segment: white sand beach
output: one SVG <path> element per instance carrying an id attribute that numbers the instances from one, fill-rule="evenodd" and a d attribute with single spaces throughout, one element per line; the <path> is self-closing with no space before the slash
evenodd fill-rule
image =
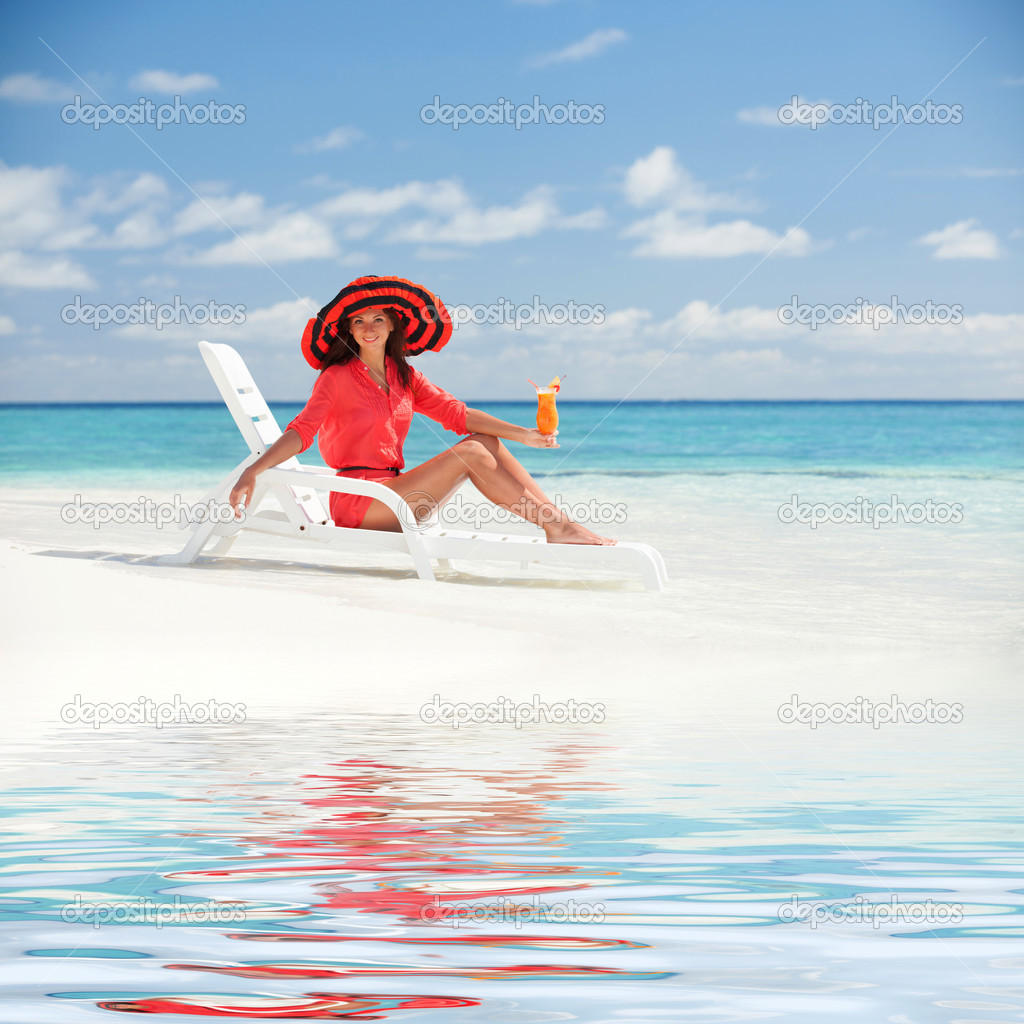
<path id="1" fill-rule="evenodd" d="M 722 713 L 749 711 L 752 702 L 766 715 L 796 692 L 815 700 L 852 696 L 981 700 L 1010 695 L 1020 672 L 1019 588 L 1013 550 L 992 531 L 919 526 L 873 531 L 869 524 L 817 530 L 782 524 L 763 498 L 740 505 L 725 498 L 717 509 L 704 497 L 693 498 L 678 516 L 656 481 L 640 481 L 627 496 L 605 489 L 604 498 L 629 497 L 633 514 L 617 536 L 653 543 L 666 557 L 670 578 L 664 593 L 644 592 L 638 577 L 618 579 L 533 566 L 458 563 L 434 585 L 417 579 L 406 556 L 354 548 L 336 551 L 254 535 L 240 537 L 227 558 L 204 557 L 192 567 L 160 565 L 156 557 L 181 547 L 186 534 L 173 527 L 65 524 L 58 513 L 68 494 L 11 487 L 0 492 L 0 563 L 4 576 L 4 648 L 11 695 L 8 711 L 22 726 L 56 724 L 58 709 L 78 692 L 91 701 L 162 699 L 245 701 L 252 707 L 310 704 L 337 708 L 386 701 L 413 709 L 434 692 L 453 698 L 612 699 L 656 698 Z M 83 497 L 92 501 L 137 500 L 139 495 L 100 489 Z"/>

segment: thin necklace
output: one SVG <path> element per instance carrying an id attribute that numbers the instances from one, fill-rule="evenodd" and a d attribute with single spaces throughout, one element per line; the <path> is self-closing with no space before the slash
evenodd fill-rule
<path id="1" fill-rule="evenodd" d="M 385 371 L 382 379 L 378 380 L 378 372 L 365 361 L 359 357 L 366 367 L 371 376 L 377 384 L 382 390 L 387 391 L 388 388 L 386 376 L 386 361 L 385 364 Z"/>

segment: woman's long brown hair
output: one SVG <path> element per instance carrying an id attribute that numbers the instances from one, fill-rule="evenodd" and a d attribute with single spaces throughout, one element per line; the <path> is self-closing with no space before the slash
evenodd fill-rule
<path id="1" fill-rule="evenodd" d="M 350 330 L 350 317 L 337 322 L 327 355 L 322 362 L 320 373 L 333 365 L 344 365 L 359 357 L 359 347 Z M 390 330 L 385 346 L 385 357 L 391 359 L 395 365 L 402 387 L 409 390 L 412 378 L 412 369 L 407 360 L 405 353 L 405 337 L 398 327 L 396 315 L 390 310 L 384 310 L 389 322 Z"/>

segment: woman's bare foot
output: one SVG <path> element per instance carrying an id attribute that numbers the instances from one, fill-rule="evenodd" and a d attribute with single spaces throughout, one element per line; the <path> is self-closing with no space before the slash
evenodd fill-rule
<path id="1" fill-rule="evenodd" d="M 543 527 L 548 543 L 563 543 L 605 545 L 613 545 L 617 543 L 615 539 L 601 537 L 576 522 L 566 521 L 544 524 Z"/>

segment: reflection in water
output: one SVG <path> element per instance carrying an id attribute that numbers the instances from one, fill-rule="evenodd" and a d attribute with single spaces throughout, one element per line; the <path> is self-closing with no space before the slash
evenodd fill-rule
<path id="1" fill-rule="evenodd" d="M 408 1009 L 439 1009 L 478 1005 L 476 1000 L 422 996 L 355 995 L 339 993 L 309 993 L 298 1002 L 288 998 L 254 997 L 233 997 L 230 1002 L 212 998 L 180 996 L 156 997 L 122 1001 L 100 1001 L 97 1005 L 102 1009 L 135 1013 L 171 1013 L 181 1015 L 233 1017 L 245 1019 L 367 1020 L 379 1020 L 387 1016 L 389 1011 Z"/>
<path id="2" fill-rule="evenodd" d="M 577 865 L 540 863 L 535 854 L 532 865 L 479 856 L 482 835 L 507 847 L 565 848 L 561 821 L 550 814 L 549 806 L 580 785 L 569 780 L 585 766 L 578 749 L 557 751 L 538 767 L 499 774 L 449 768 L 440 779 L 437 772 L 353 759 L 333 766 L 335 774 L 306 776 L 292 806 L 311 810 L 313 818 L 296 810 L 287 823 L 278 808 L 259 812 L 254 823 L 272 825 L 274 832 L 232 838 L 235 843 L 250 852 L 240 858 L 244 866 L 169 873 L 166 878 L 181 881 L 243 881 L 311 877 L 322 878 L 312 888 L 323 897 L 310 908 L 390 914 L 408 923 L 426 924 L 452 915 L 452 908 L 437 904 L 441 898 L 460 904 L 586 889 L 594 872 L 583 875 Z M 586 789 L 611 790 L 609 783 L 591 784 Z M 360 879 L 362 889 L 339 879 Z M 286 823 L 294 827 L 281 835 Z"/>
<path id="3" fill-rule="evenodd" d="M 468 935 L 457 938 L 418 937 L 414 938 L 386 937 L 376 940 L 389 943 L 440 946 L 452 944 L 472 946 L 537 949 L 601 949 L 618 947 L 629 948 L 648 948 L 646 944 L 617 939 L 558 936 L 547 937 L 543 936 Z M 320 933 L 260 932 L 228 933 L 224 937 L 249 941 L 280 942 L 331 942 L 360 941 L 365 936 L 336 935 Z"/>
<path id="4" fill-rule="evenodd" d="M 54 1024 L 127 1013 L 248 1019 L 494 1021 L 533 1020 L 783 1020 L 853 1024 L 890 1018 L 946 1024 L 946 1006 L 971 1003 L 971 1022 L 1007 1020 L 1022 962 L 1012 954 L 1021 927 L 1020 796 L 995 768 L 1017 741 L 992 730 L 943 753 L 949 774 L 923 781 L 907 749 L 869 734 L 835 733 L 823 744 L 760 746 L 755 728 L 730 745 L 711 724 L 647 711 L 595 730 L 441 735 L 420 723 L 382 715 L 339 721 L 294 718 L 221 729 L 69 734 L 26 756 L 27 783 L 11 797 L 14 839 L 4 862 L 0 911 L 23 954 L 6 992 L 9 1021 Z M 963 904 L 962 924 L 821 924 L 781 919 L 779 909 L 798 897 L 809 905 L 885 904 L 893 893 L 907 900 Z M 178 915 L 161 923 L 70 923 L 60 911 L 77 898 L 88 903 L 200 906 L 233 911 L 232 921 Z M 576 917 L 540 913 L 574 906 Z M 902 772 L 915 784 L 893 787 Z"/>
<path id="5" fill-rule="evenodd" d="M 311 790 L 295 804 L 314 811 L 316 821 L 295 813 L 296 830 L 283 835 L 262 833 L 233 840 L 251 851 L 241 858 L 245 866 L 173 873 L 166 877 L 180 881 L 228 881 L 320 877 L 312 889 L 322 897 L 309 908 L 343 917 L 354 912 L 393 915 L 408 925 L 446 924 L 463 909 L 488 912 L 513 921 L 525 910 L 514 898 L 584 890 L 592 883 L 577 865 L 549 864 L 529 865 L 479 857 L 481 828 L 508 846 L 565 847 L 560 831 L 565 822 L 552 816 L 548 807 L 573 788 L 568 780 L 585 765 L 577 749 L 554 750 L 542 765 L 512 773 L 448 771 L 444 786 L 458 790 L 458 798 L 439 802 L 432 775 L 409 766 L 353 759 L 330 766 L 333 774 L 306 776 L 305 788 Z M 533 978 L 583 979 L 609 975 L 636 980 L 666 976 L 659 972 L 630 972 L 602 966 L 543 964 L 458 965 L 343 962 L 250 962 L 230 965 L 171 963 L 166 968 L 258 979 L 322 979 L 356 976 L 423 976 L 513 980 Z M 476 941 L 469 935 L 453 938 L 416 937 L 397 940 L 407 943 L 441 945 L 457 954 L 457 946 L 546 948 L 543 936 L 527 941 L 509 936 Z M 548 940 L 575 950 L 637 946 L 624 940 L 590 940 L 584 937 Z M 306 932 L 305 941 L 367 938 Z M 265 815 L 276 831 L 285 823 L 276 808 Z M 334 880 L 360 878 L 363 889 Z M 316 862 L 297 866 L 292 861 L 312 859 Z M 587 789 L 612 789 L 607 782 Z M 286 933 L 277 933 L 282 942 L 292 938 Z"/>

